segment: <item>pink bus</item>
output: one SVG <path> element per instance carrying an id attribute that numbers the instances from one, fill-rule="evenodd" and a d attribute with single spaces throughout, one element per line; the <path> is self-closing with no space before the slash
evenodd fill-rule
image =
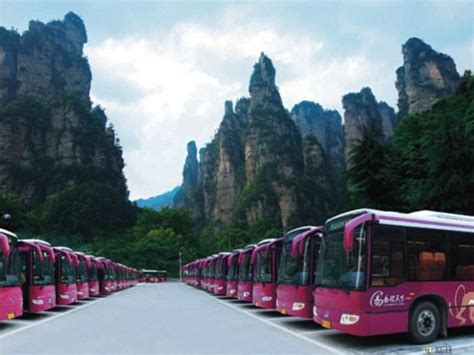
<path id="1" fill-rule="evenodd" d="M 0 320 L 10 320 L 23 314 L 23 302 L 22 289 L 20 285 L 20 258 L 17 249 L 17 238 L 15 234 L 3 229 L 0 229 Z"/>
<path id="2" fill-rule="evenodd" d="M 76 302 L 77 298 L 76 271 L 75 273 L 78 262 L 77 256 L 75 254 L 70 248 L 64 247 L 52 247 L 55 253 L 56 283 L 56 299 L 58 305 L 67 305 Z"/>
<path id="3" fill-rule="evenodd" d="M 201 288 L 205 290 L 208 290 L 208 286 L 210 277 L 210 270 L 211 256 L 207 256 L 209 257 L 204 258 L 202 265 L 202 271 Z"/>
<path id="4" fill-rule="evenodd" d="M 303 318 L 312 318 L 314 281 L 315 257 L 317 256 L 322 233 L 322 227 L 306 226 L 291 231 L 285 234 L 283 238 L 279 268 L 276 305 L 276 309 L 281 313 Z"/>
<path id="5" fill-rule="evenodd" d="M 227 258 L 232 254 L 227 252 L 220 252 L 216 258 L 215 271 L 214 294 L 219 295 L 226 295 L 226 288 L 227 284 L 226 280 L 227 272 Z"/>
<path id="6" fill-rule="evenodd" d="M 328 220 L 325 225 L 326 234 L 323 239 L 318 263 L 317 288 L 315 292 L 314 320 L 323 326 L 354 335 L 365 336 L 408 332 L 415 343 L 427 343 L 433 341 L 440 335 L 446 336 L 448 327 L 474 326 L 474 217 L 427 211 L 421 211 L 407 214 L 366 209 L 361 209 L 342 214 Z"/>
<path id="7" fill-rule="evenodd" d="M 90 261 L 83 252 L 76 252 L 75 253 L 78 258 L 78 264 L 76 268 L 76 273 L 77 295 L 77 300 L 81 300 L 89 298 L 88 270 L 90 266 Z"/>
<path id="8" fill-rule="evenodd" d="M 207 258 L 201 258 L 199 264 L 200 274 L 200 278 L 199 287 L 204 290 L 206 287 L 206 281 L 207 275 L 206 277 L 207 269 L 207 262 L 208 262 Z"/>
<path id="9" fill-rule="evenodd" d="M 237 298 L 238 279 L 239 271 L 239 265 L 238 260 L 240 253 L 243 249 L 235 249 L 227 259 L 227 263 L 228 269 L 226 280 L 226 296 L 229 297 Z"/>
<path id="10" fill-rule="evenodd" d="M 97 259 L 93 256 L 91 255 L 87 255 L 86 258 L 88 258 L 90 262 L 89 264 L 88 271 L 88 277 L 89 295 L 92 296 L 98 296 L 100 293 L 99 277 L 98 272 L 98 263 Z"/>
<path id="11" fill-rule="evenodd" d="M 111 291 L 113 292 L 117 291 L 118 287 L 117 276 L 117 270 L 116 263 L 110 260 L 107 261 L 109 261 L 110 279 L 110 283 Z"/>
<path id="12" fill-rule="evenodd" d="M 167 271 L 165 270 L 158 270 L 158 282 L 166 282 L 168 278 L 167 277 Z"/>
<path id="13" fill-rule="evenodd" d="M 237 289 L 237 298 L 242 301 L 248 302 L 252 302 L 253 282 L 253 266 L 251 262 L 252 253 L 256 246 L 255 244 L 250 244 L 245 247 L 240 253 L 238 258 L 239 268 L 238 280 Z"/>
<path id="14" fill-rule="evenodd" d="M 278 270 L 279 260 L 281 251 L 281 247 L 283 242 L 283 238 L 279 238 L 277 239 L 265 240 L 259 243 L 252 253 L 252 263 L 254 266 L 254 273 L 253 294 L 252 299 L 254 304 L 258 307 L 272 309 L 276 307 L 276 294 Z"/>
<path id="15" fill-rule="evenodd" d="M 96 257 L 98 271 L 100 294 L 102 295 L 106 295 L 112 292 L 112 288 L 111 285 L 112 285 L 110 265 L 110 260 L 107 259 L 103 257 Z"/>
<path id="16" fill-rule="evenodd" d="M 55 257 L 54 252 L 49 243 L 41 240 L 33 239 L 18 241 L 18 250 L 20 255 L 21 265 L 21 279 L 23 295 L 23 304 L 24 310 L 30 313 L 35 313 L 47 310 L 56 307 L 55 274 Z"/>
<path id="17" fill-rule="evenodd" d="M 208 271 L 207 276 L 208 274 L 207 285 L 207 291 L 211 292 L 212 293 L 214 292 L 215 280 L 215 276 L 217 256 L 218 255 L 214 254 L 210 258 L 208 265 Z"/>

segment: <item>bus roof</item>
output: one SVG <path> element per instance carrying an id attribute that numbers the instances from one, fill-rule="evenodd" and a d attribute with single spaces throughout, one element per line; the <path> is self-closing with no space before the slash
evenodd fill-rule
<path id="1" fill-rule="evenodd" d="M 420 228 L 424 227 L 426 228 L 446 230 L 452 230 L 468 232 L 474 232 L 474 217 L 465 215 L 423 210 L 410 213 L 404 213 L 389 211 L 384 211 L 372 209 L 356 209 L 358 210 L 349 211 L 328 219 L 326 222 L 327 223 L 340 218 L 352 215 L 359 215 L 369 213 L 376 216 L 381 224 L 407 226 Z"/>
<path id="2" fill-rule="evenodd" d="M 308 225 L 306 226 L 301 226 L 299 227 L 286 232 L 285 231 L 285 235 L 290 234 L 297 232 L 301 230 L 306 230 L 316 227 L 312 225 Z"/>
<path id="3" fill-rule="evenodd" d="M 49 247 L 51 247 L 51 245 L 50 243 L 40 239 L 22 239 L 22 241 L 32 243 L 45 245 Z"/>
<path id="4" fill-rule="evenodd" d="M 73 251 L 71 248 L 63 246 L 54 246 L 53 249 L 61 250 L 70 252 L 74 252 Z"/>
<path id="5" fill-rule="evenodd" d="M 0 233 L 13 237 L 17 238 L 17 235 L 14 233 L 5 229 L 0 228 Z"/>
<path id="6" fill-rule="evenodd" d="M 259 246 L 269 243 L 273 242 L 276 239 L 274 238 L 269 238 L 262 240 L 259 242 L 258 242 L 257 246 Z"/>

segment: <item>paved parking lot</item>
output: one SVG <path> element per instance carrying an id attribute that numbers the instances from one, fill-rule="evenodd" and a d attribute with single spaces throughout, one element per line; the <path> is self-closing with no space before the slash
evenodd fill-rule
<path id="1" fill-rule="evenodd" d="M 439 340 L 428 349 L 424 346 L 413 346 L 406 335 L 384 336 L 365 338 L 354 337 L 322 328 L 310 320 L 304 320 L 281 315 L 273 310 L 263 310 L 239 301 L 215 296 L 183 284 L 170 282 L 162 284 L 145 284 L 105 297 L 82 302 L 74 306 L 62 307 L 40 314 L 0 323 L 0 354 L 61 354 L 65 353 L 112 354 L 169 353 L 313 353 L 321 354 L 338 353 L 423 353 L 433 349 L 450 349 L 455 353 L 474 353 L 474 328 L 451 330 L 449 338 Z"/>

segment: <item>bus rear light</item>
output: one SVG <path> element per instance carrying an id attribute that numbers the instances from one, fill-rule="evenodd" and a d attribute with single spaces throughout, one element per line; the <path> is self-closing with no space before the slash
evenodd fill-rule
<path id="1" fill-rule="evenodd" d="M 272 296 L 263 296 L 262 298 L 262 302 L 267 302 L 272 300 Z"/>
<path id="2" fill-rule="evenodd" d="M 342 314 L 340 319 L 340 323 L 346 325 L 351 325 L 355 324 L 359 321 L 360 317 L 361 316 L 356 315 L 346 314 Z"/>
<path id="3" fill-rule="evenodd" d="M 42 305 L 44 304 L 44 300 L 40 299 L 33 299 L 32 302 L 33 304 L 38 305 Z"/>
<path id="4" fill-rule="evenodd" d="M 293 302 L 292 309 L 294 311 L 298 311 L 302 310 L 305 306 L 305 305 L 306 304 L 302 303 L 295 302 L 294 304 Z"/>

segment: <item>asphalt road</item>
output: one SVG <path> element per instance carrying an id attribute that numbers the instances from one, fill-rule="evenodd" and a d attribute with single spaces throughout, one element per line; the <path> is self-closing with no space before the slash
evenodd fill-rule
<path id="1" fill-rule="evenodd" d="M 284 353 L 312 353 L 319 354 L 342 353 L 367 353 L 392 352 L 401 353 L 426 352 L 424 347 L 410 345 L 408 337 L 401 335 L 365 338 L 354 337 L 321 328 L 313 322 L 280 315 L 274 311 L 263 310 L 241 302 L 213 296 L 207 293 L 179 283 L 145 284 L 105 297 L 83 302 L 74 306 L 60 307 L 42 314 L 0 323 L 0 354 L 68 354 L 75 353 L 98 354 L 183 353 L 251 353 L 265 354 Z M 474 353 L 474 327 L 449 331 L 451 337 L 436 341 L 431 347 L 447 346 L 455 353 Z"/>

